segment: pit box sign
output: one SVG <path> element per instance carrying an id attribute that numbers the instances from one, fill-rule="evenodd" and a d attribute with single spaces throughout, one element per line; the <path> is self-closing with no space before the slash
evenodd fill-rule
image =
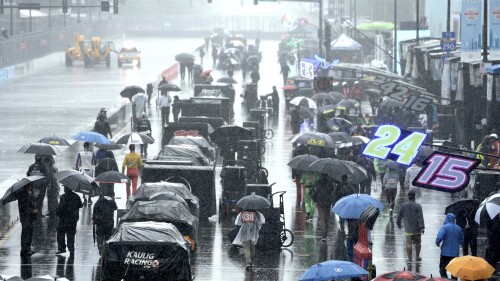
<path id="1" fill-rule="evenodd" d="M 424 96 L 416 94 L 410 92 L 410 90 L 407 86 L 392 81 L 379 84 L 379 89 L 381 90 L 381 94 L 403 103 L 403 107 L 408 109 L 421 112 L 425 110 L 428 105 L 432 104 L 433 100 L 431 97 Z"/>
<path id="2" fill-rule="evenodd" d="M 456 50 L 456 41 L 455 32 L 442 32 L 442 38 L 440 43 L 442 51 L 448 53 Z"/>
<path id="3" fill-rule="evenodd" d="M 371 140 L 367 144 L 362 154 L 369 157 L 383 159 L 389 159 L 406 166 L 410 165 L 418 154 L 420 148 L 427 136 L 427 134 L 403 130 L 393 125 L 381 125 L 376 130 Z"/>
<path id="4" fill-rule="evenodd" d="M 478 159 L 466 157 L 460 155 L 456 155 L 435 151 L 424 161 L 424 166 L 412 183 L 415 186 L 451 193 L 460 192 L 468 186 L 470 179 L 470 172 L 476 168 L 481 163 Z"/>
<path id="5" fill-rule="evenodd" d="M 300 76 L 308 79 L 314 79 L 314 65 L 312 62 L 304 60 L 303 59 L 300 63 Z"/>

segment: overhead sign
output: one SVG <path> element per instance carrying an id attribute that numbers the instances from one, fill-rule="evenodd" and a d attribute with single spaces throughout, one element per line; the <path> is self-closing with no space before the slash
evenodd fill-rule
<path id="1" fill-rule="evenodd" d="M 461 1 L 462 5 L 461 10 L 461 62 L 472 62 L 481 60 L 482 36 L 483 0 L 469 0 L 465 1 Z"/>
<path id="2" fill-rule="evenodd" d="M 415 178 L 412 183 L 415 186 L 452 193 L 461 191 L 466 188 L 470 180 L 470 172 L 477 167 L 480 163 L 479 159 L 472 158 L 440 152 L 433 152 L 424 162 L 424 166 L 420 172 Z"/>
<path id="3" fill-rule="evenodd" d="M 442 36 L 441 43 L 440 43 L 442 51 L 446 52 L 448 53 L 456 50 L 456 41 L 455 32 L 442 32 Z"/>
<path id="4" fill-rule="evenodd" d="M 488 7 L 488 25 L 487 29 L 489 33 L 488 34 L 489 49 L 488 60 L 500 60 L 500 36 L 499 38 L 500 30 L 500 0 L 489 0 Z"/>
<path id="5" fill-rule="evenodd" d="M 428 105 L 432 104 L 433 100 L 431 97 L 424 96 L 416 94 L 410 92 L 410 90 L 407 86 L 399 84 L 395 82 L 388 82 L 379 84 L 379 88 L 382 94 L 403 103 L 403 108 L 405 108 L 416 111 L 424 111 Z"/>
<path id="6" fill-rule="evenodd" d="M 366 146 L 362 154 L 370 157 L 382 159 L 390 159 L 402 165 L 410 165 L 418 154 L 420 148 L 427 136 L 427 134 L 403 130 L 393 125 L 380 125 L 377 129 L 373 137 Z"/>

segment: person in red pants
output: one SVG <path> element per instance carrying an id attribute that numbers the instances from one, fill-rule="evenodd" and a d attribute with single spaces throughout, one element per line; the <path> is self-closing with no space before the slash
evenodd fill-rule
<path id="1" fill-rule="evenodd" d="M 130 186 L 130 181 L 132 182 L 132 194 L 134 194 L 137 190 L 138 178 L 139 174 L 139 170 L 142 166 L 142 160 L 139 154 L 135 152 L 135 144 L 130 144 L 129 147 L 130 153 L 126 154 L 122 164 L 122 173 L 126 174 L 125 173 L 125 167 L 127 170 L 126 176 L 130 179 L 126 184 L 126 188 L 127 198 L 131 195 Z"/>

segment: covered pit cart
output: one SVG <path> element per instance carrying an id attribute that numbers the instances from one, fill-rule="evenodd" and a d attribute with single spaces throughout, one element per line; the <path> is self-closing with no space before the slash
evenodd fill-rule
<path id="1" fill-rule="evenodd" d="M 210 160 L 205 156 L 203 152 L 199 147 L 194 145 L 183 144 L 181 145 L 165 145 L 154 159 L 155 160 L 163 160 L 163 159 L 167 160 L 170 156 L 177 157 L 185 157 L 189 159 L 192 159 L 195 164 L 201 166 L 206 166 L 210 165 Z"/>
<path id="2" fill-rule="evenodd" d="M 189 250 L 185 240 L 175 226 L 169 223 L 145 221 L 147 222 L 125 222 L 121 224 L 113 235 L 106 243 L 104 247 L 104 252 L 101 260 L 102 272 L 101 281 L 119 280 L 134 281 L 138 280 L 159 281 L 167 281 L 174 280 L 191 281 L 192 279 Z"/>
<path id="3" fill-rule="evenodd" d="M 200 136 L 192 136 L 189 135 L 185 136 L 175 136 L 169 141 L 169 145 L 193 145 L 199 147 L 206 157 L 212 161 L 215 160 L 215 150 L 214 148 L 204 137 Z"/>

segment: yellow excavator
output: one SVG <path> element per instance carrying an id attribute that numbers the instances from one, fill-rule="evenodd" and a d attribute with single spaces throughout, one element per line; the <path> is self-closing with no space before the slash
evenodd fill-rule
<path id="1" fill-rule="evenodd" d="M 107 67 L 110 67 L 110 52 L 116 52 L 114 44 L 112 41 L 101 41 L 101 37 L 92 37 L 91 40 L 85 40 L 84 35 L 79 34 L 75 34 L 73 47 L 69 47 L 65 49 L 65 60 L 66 66 L 72 66 L 74 61 L 83 61 L 86 68 L 92 65 L 105 63 Z"/>

